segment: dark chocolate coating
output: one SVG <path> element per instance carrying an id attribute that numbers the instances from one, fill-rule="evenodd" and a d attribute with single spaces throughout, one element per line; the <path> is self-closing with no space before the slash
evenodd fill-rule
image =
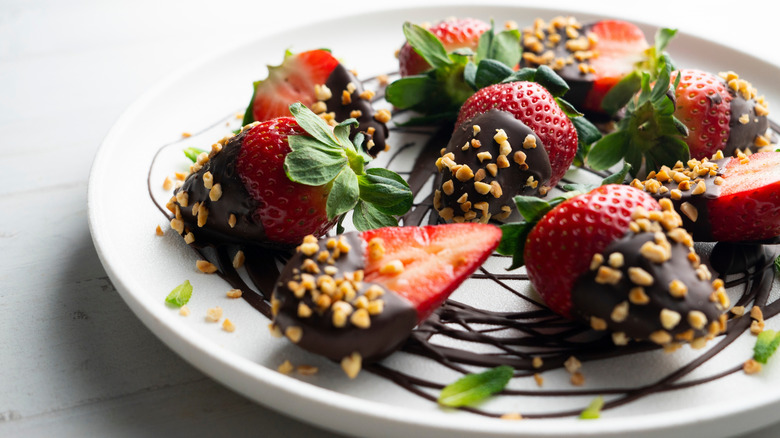
<path id="1" fill-rule="evenodd" d="M 356 118 L 359 123 L 358 129 L 353 129 L 350 138 L 354 138 L 358 131 L 364 133 L 363 147 L 371 156 L 375 156 L 386 148 L 386 138 L 389 132 L 386 124 L 378 121 L 374 118 L 375 112 L 370 101 L 359 97 L 364 90 L 362 83 L 348 70 L 340 63 L 331 73 L 325 84 L 332 92 L 332 97 L 325 102 L 328 112 L 334 112 L 336 121 L 341 122 L 351 117 L 351 112 L 357 110 L 361 111 L 361 116 Z M 345 106 L 342 102 L 342 94 L 350 82 L 357 88 L 351 93 L 351 102 Z M 371 136 L 366 132 L 370 127 L 374 127 L 374 132 Z M 374 144 L 369 149 L 368 142 L 373 139 Z"/>
<path id="2" fill-rule="evenodd" d="M 756 99 L 746 100 L 741 94 L 726 86 L 732 97 L 730 104 L 730 119 L 729 123 L 730 131 L 728 140 L 722 153 L 726 156 L 734 156 L 736 149 L 757 151 L 758 148 L 754 145 L 754 141 L 758 135 L 764 135 L 768 128 L 768 120 L 767 116 L 757 116 L 755 112 Z M 738 119 L 745 114 L 749 114 L 750 119 L 747 124 L 742 124 Z"/>
<path id="3" fill-rule="evenodd" d="M 238 156 L 246 130 L 227 141 L 220 152 L 211 154 L 208 162 L 199 170 L 190 174 L 184 182 L 184 184 L 173 193 L 184 191 L 188 194 L 188 207 L 181 207 L 182 220 L 185 224 L 185 235 L 188 230 L 192 232 L 195 238 L 193 245 L 197 247 L 234 243 L 241 244 L 249 243 L 263 245 L 268 245 L 262 222 L 252 217 L 258 206 L 257 202 L 248 193 L 237 171 Z M 204 186 L 203 175 L 207 172 L 211 172 L 214 184 L 220 183 L 222 190 L 222 195 L 217 202 L 209 200 L 209 190 Z M 204 205 L 208 210 L 207 223 L 202 227 L 197 226 L 197 217 L 192 214 L 192 207 L 196 202 Z M 229 218 L 232 213 L 236 216 L 236 224 L 232 229 L 229 225 Z"/>
<path id="4" fill-rule="evenodd" d="M 709 281 L 699 279 L 695 270 L 687 257 L 690 250 L 684 245 L 670 240 L 672 256 L 670 260 L 659 264 L 651 261 L 639 254 L 643 243 L 654 240 L 654 233 L 644 232 L 637 234 L 629 232 L 626 236 L 609 244 L 602 254 L 606 261 L 613 252 L 621 253 L 624 258 L 624 265 L 618 269 L 623 274 L 616 285 L 600 284 L 595 281 L 597 270 L 589 270 L 576 281 L 572 291 L 572 316 L 590 324 L 590 317 L 595 316 L 607 322 L 608 329 L 613 332 L 624 332 L 628 338 L 640 340 L 649 339 L 651 333 L 660 330 L 665 330 L 660 321 L 660 314 L 663 308 L 678 312 L 682 317 L 677 325 L 672 329 L 667 331 L 673 336 L 694 329 L 694 338 L 706 336 L 709 323 L 718 320 L 722 312 L 715 303 L 708 300 L 714 289 Z M 650 301 L 646 304 L 631 304 L 628 297 L 630 289 L 636 286 L 629 278 L 628 267 L 640 267 L 649 273 L 654 279 L 653 285 L 643 287 Z M 692 328 L 688 321 L 687 314 L 694 310 L 699 310 L 707 316 L 707 323 L 703 329 L 697 330 Z M 624 301 L 629 302 L 628 318 L 621 322 L 616 322 L 610 317 L 616 305 Z M 674 280 L 680 280 L 687 286 L 688 292 L 683 298 L 676 298 L 669 293 L 669 284 Z"/>
<path id="5" fill-rule="evenodd" d="M 299 300 L 287 286 L 289 280 L 296 280 L 295 270 L 300 268 L 306 256 L 300 252 L 296 252 L 282 271 L 273 292 L 273 298 L 279 301 L 279 310 L 274 319 L 274 323 L 284 332 L 288 327 L 295 326 L 302 328 L 303 334 L 297 345 L 309 351 L 338 361 L 354 352 L 359 352 L 364 362 L 379 360 L 396 350 L 407 338 L 417 323 L 417 311 L 409 301 L 394 292 L 385 289 L 385 294 L 380 298 L 385 302 L 382 313 L 370 316 L 371 326 L 365 329 L 356 327 L 348 322 L 343 328 L 335 327 L 332 322 L 333 312 L 330 308 L 320 313 L 316 310 L 317 306 L 313 303 L 311 294 L 307 293 Z M 332 277 L 336 278 L 341 276 L 346 272 L 353 272 L 364 268 L 365 244 L 357 232 L 341 234 L 351 247 L 350 251 L 334 261 L 339 273 Z M 311 316 L 304 318 L 298 317 L 298 306 L 301 301 L 313 310 Z M 374 283 L 364 282 L 355 296 L 361 296 Z M 326 238 L 319 240 L 320 250 L 326 250 Z M 322 270 L 329 265 L 312 258 Z"/>
<path id="6" fill-rule="evenodd" d="M 710 255 L 710 263 L 714 270 L 724 277 L 727 275 L 743 273 L 764 265 L 773 258 L 774 250 L 761 244 L 753 243 L 744 243 L 718 242 L 714 247 Z"/>
<path id="7" fill-rule="evenodd" d="M 517 195 L 540 196 L 540 188 L 549 186 L 552 171 L 547 152 L 542 142 L 532 129 L 507 112 L 493 109 L 466 121 L 456 128 L 446 148 L 445 154 L 450 152 L 454 154 L 454 163 L 468 165 L 475 174 L 478 169 L 484 169 L 488 163 L 495 163 L 499 153 L 499 145 L 493 138 L 498 129 L 503 129 L 508 137 L 508 141 L 512 147 L 512 152 L 507 156 L 509 167 L 499 168 L 495 177 L 485 170 L 486 177 L 482 182 L 489 184 L 496 180 L 502 188 L 502 195 L 497 198 L 491 193 L 481 194 L 476 191 L 474 177 L 464 182 L 457 179 L 445 165 L 442 170 L 441 184 L 451 179 L 455 188 L 450 196 L 441 191 L 441 209 L 449 207 L 453 209 L 456 217 L 464 214 L 458 201 L 464 193 L 468 194 L 468 200 L 472 205 L 482 202 L 488 202 L 490 215 L 495 216 L 502 213 L 501 206 L 510 206 L 513 213 L 508 220 L 516 217 L 516 208 L 512 199 Z M 513 159 L 514 151 L 521 151 L 526 154 L 527 169 L 523 170 Z M 536 147 L 531 149 L 523 149 L 523 142 L 527 135 L 532 135 L 536 140 Z M 461 148 L 475 138 L 480 141 L 482 147 L 476 148 L 470 147 L 465 151 Z M 481 152 L 490 152 L 493 157 L 480 163 L 477 154 Z M 539 183 L 535 188 L 525 185 L 530 176 Z M 481 130 L 474 136 L 473 125 L 478 125 Z M 481 218 L 483 212 L 477 210 L 476 222 Z"/>

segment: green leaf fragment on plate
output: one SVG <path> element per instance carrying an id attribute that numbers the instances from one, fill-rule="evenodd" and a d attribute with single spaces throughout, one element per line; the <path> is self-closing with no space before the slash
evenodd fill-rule
<path id="1" fill-rule="evenodd" d="M 598 396 L 593 399 L 585 410 L 583 410 L 579 417 L 581 419 L 596 419 L 600 418 L 601 409 L 603 408 L 604 402 L 603 398 L 600 396 Z"/>
<path id="2" fill-rule="evenodd" d="M 780 272 L 780 256 L 779 256 L 775 259 L 774 264 L 775 270 L 776 272 Z"/>
<path id="3" fill-rule="evenodd" d="M 759 363 L 766 364 L 768 360 L 775 352 L 780 344 L 780 333 L 777 333 L 773 330 L 763 330 L 757 337 L 756 343 L 754 347 L 754 354 L 753 358 Z"/>
<path id="4" fill-rule="evenodd" d="M 190 299 L 192 294 L 193 288 L 188 279 L 183 282 L 183 283 L 175 287 L 168 295 L 165 299 L 166 303 L 178 307 L 180 307 L 188 303 Z"/>
<path id="5" fill-rule="evenodd" d="M 206 151 L 193 147 L 183 148 L 183 153 L 193 162 L 197 162 L 198 157 L 200 154 L 205 152 Z"/>
<path id="6" fill-rule="evenodd" d="M 513 368 L 508 366 L 502 365 L 477 374 L 468 374 L 451 384 L 446 386 L 441 392 L 438 399 L 438 403 L 443 406 L 456 407 L 471 405 L 481 401 L 504 389 L 514 374 Z"/>

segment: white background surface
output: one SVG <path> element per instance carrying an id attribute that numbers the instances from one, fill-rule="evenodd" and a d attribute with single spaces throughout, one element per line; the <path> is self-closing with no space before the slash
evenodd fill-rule
<path id="1" fill-rule="evenodd" d="M 185 63 L 238 43 L 292 27 L 348 13 L 414 5 L 408 0 L 385 4 L 362 2 L 245 2 L 165 1 L 0 0 L 0 227 L 0 369 L 0 436 L 213 436 L 329 436 L 327 432 L 290 419 L 231 392 L 200 373 L 175 355 L 138 321 L 114 290 L 96 256 L 86 222 L 86 187 L 92 157 L 114 120 L 145 90 Z M 645 7 L 636 2 L 601 2 L 592 5 L 573 1 L 558 1 L 560 8 L 611 14 L 666 25 L 759 55 L 780 66 L 780 31 L 774 29 L 774 11 L 757 10 L 758 1 L 710 2 L 707 10 L 681 1 L 655 1 Z M 529 2 L 504 2 L 500 4 L 533 5 Z M 761 435 L 779 435 L 769 427 Z"/>

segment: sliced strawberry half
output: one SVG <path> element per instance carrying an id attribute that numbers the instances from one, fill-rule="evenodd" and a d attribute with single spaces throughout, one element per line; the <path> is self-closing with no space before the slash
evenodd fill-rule
<path id="1" fill-rule="evenodd" d="M 436 36 L 442 43 L 447 52 L 450 53 L 458 49 L 466 48 L 476 51 L 480 36 L 490 29 L 490 25 L 482 20 L 471 18 L 453 18 L 439 22 L 427 29 Z M 403 45 L 398 54 L 399 64 L 399 70 L 402 77 L 420 74 L 432 68 L 415 50 L 408 42 Z"/>
<path id="2" fill-rule="evenodd" d="M 633 184 L 653 194 L 657 198 L 670 198 L 683 219 L 683 225 L 697 241 L 717 241 L 740 242 L 773 239 L 780 235 L 780 152 L 761 152 L 749 156 L 732 157 L 713 161 L 691 159 L 685 166 L 681 163 L 672 168 L 664 167 L 658 172 L 652 172 L 646 180 Z M 675 177 L 679 180 L 687 179 L 689 183 L 677 183 Z"/>
<path id="3" fill-rule="evenodd" d="M 282 334 L 306 350 L 340 361 L 349 376 L 356 376 L 355 362 L 379 360 L 392 352 L 406 340 L 414 326 L 427 317 L 473 272 L 482 264 L 498 245 L 502 233 L 496 226 L 481 224 L 450 224 L 424 227 L 389 227 L 317 240 L 314 236 L 307 237 L 283 270 L 272 297 L 273 331 Z"/>
<path id="4" fill-rule="evenodd" d="M 501 237 L 501 231 L 496 226 L 479 224 L 450 224 L 436 226 L 383 228 L 364 232 L 362 237 L 368 243 L 369 249 L 365 270 L 366 280 L 382 284 L 412 302 L 417 310 L 419 322 L 423 320 L 442 304 L 449 294 L 483 263 L 496 247 Z M 394 271 L 393 266 L 404 266 L 401 272 Z M 380 246 L 384 248 L 373 254 L 372 249 Z"/>
<path id="5" fill-rule="evenodd" d="M 312 50 L 294 54 L 288 54 L 281 65 L 268 67 L 269 73 L 267 78 L 256 83 L 251 111 L 254 121 L 262 121 L 284 116 L 289 116 L 289 107 L 291 103 L 300 102 L 310 108 L 318 99 L 315 94 L 315 86 L 324 84 L 339 62 L 328 50 Z"/>

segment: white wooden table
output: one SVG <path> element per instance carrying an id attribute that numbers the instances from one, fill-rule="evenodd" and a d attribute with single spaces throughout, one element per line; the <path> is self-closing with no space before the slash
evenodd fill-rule
<path id="1" fill-rule="evenodd" d="M 167 348 L 131 313 L 114 289 L 96 255 L 87 226 L 86 195 L 90 165 L 101 140 L 121 112 L 146 89 L 188 61 L 232 44 L 302 24 L 354 11 L 415 4 L 409 0 L 382 5 L 351 1 L 329 7 L 328 2 L 278 2 L 202 1 L 0 0 L 0 229 L 0 436 L 215 436 L 338 436 L 289 418 L 237 395 L 190 366 Z M 717 4 L 694 21 L 661 6 L 678 7 L 685 1 L 656 1 L 645 11 L 630 2 L 603 2 L 591 6 L 572 1 L 556 2 L 558 7 L 618 14 L 682 29 L 765 57 L 780 66 L 780 31 L 771 29 L 772 19 L 762 14 L 744 19 L 757 19 L 756 25 L 744 24 L 716 29 L 709 26 L 762 2 L 754 0 Z M 280 10 L 280 5 L 289 5 L 296 15 Z M 770 427 L 763 434 L 777 436 Z M 526 1 L 502 2 L 533 5 Z"/>

